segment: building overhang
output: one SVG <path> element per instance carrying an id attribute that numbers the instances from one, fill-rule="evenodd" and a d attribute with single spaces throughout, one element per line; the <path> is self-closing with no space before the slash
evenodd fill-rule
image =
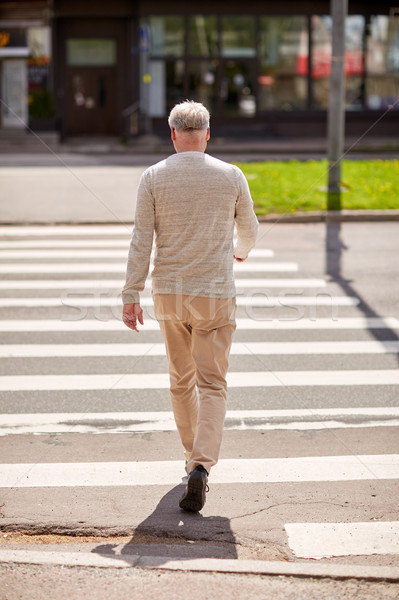
<path id="1" fill-rule="evenodd" d="M 27 47 L 2 47 L 4 48 L 0 48 L 0 59 L 3 58 L 26 58 L 30 56 L 31 52 L 29 48 Z"/>

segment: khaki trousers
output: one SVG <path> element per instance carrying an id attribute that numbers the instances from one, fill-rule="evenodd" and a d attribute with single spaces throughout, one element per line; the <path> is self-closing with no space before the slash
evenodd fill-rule
<path id="1" fill-rule="evenodd" d="M 226 409 L 227 387 L 226 378 L 229 356 L 233 335 L 236 327 L 235 318 L 236 303 L 234 298 L 213 298 L 168 294 L 154 294 L 155 314 L 164 337 L 169 365 L 171 401 L 177 428 L 183 445 L 189 474 L 197 465 L 201 465 L 208 471 L 217 463 L 222 439 Z"/>

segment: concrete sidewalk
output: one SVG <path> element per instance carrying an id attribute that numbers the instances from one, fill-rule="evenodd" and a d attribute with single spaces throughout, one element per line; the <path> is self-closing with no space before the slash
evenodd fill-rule
<path id="1" fill-rule="evenodd" d="M 143 569 L 172 571 L 221 573 L 310 578 L 325 578 L 341 580 L 350 579 L 357 579 L 367 581 L 399 582 L 399 568 L 395 567 L 348 565 L 344 564 L 250 560 L 170 557 L 152 555 L 146 556 L 127 551 L 123 548 L 117 548 L 110 539 L 108 545 L 113 551 L 105 552 L 95 545 L 88 543 L 78 551 L 69 551 L 65 545 L 59 545 L 55 548 L 47 546 L 43 547 L 33 546 L 33 550 L 21 549 L 0 549 L 0 563 L 8 563 L 46 565 L 57 565 L 71 567 L 76 566 L 119 569 L 135 567 Z"/>
<path id="2" fill-rule="evenodd" d="M 43 167 L 4 167 L 0 169 L 0 223 L 72 223 L 132 223 L 134 218 L 136 195 L 139 180 L 144 167 L 94 166 L 79 166 L 69 167 L 65 162 L 65 166 Z"/>
<path id="3" fill-rule="evenodd" d="M 25 154 L 30 152 L 46 154 L 57 153 L 139 156 L 146 154 L 168 154 L 173 150 L 170 138 L 167 134 L 163 135 L 146 134 L 123 142 L 119 137 L 93 137 L 87 136 L 71 137 L 61 143 L 57 132 L 31 132 L 20 130 L 14 131 L 3 132 L 0 138 L 0 165 L 3 155 L 18 153 Z M 263 136 L 259 133 L 245 137 L 240 134 L 236 136 L 216 136 L 211 130 L 211 138 L 208 144 L 208 152 L 217 155 L 224 154 L 240 156 L 239 161 L 245 156 L 265 156 L 289 159 L 301 155 L 325 156 L 327 152 L 328 137 L 273 137 L 269 135 Z M 399 140 L 394 137 L 376 137 L 366 133 L 356 136 L 345 136 L 344 151 L 349 156 L 359 155 L 381 157 L 386 155 L 399 156 Z"/>
<path id="4" fill-rule="evenodd" d="M 149 600 L 176 600 L 188 597 L 216 600 L 223 598 L 254 600 L 261 598 L 272 598 L 276 600 L 327 600 L 343 598 L 347 600 L 392 600 L 398 598 L 398 583 L 390 580 L 366 580 L 351 578 L 310 577 L 305 575 L 269 575 L 257 572 L 225 571 L 205 570 L 170 570 L 149 565 L 142 556 L 138 564 L 130 564 L 131 557 L 126 556 L 127 568 L 117 568 L 114 560 L 114 568 L 75 566 L 60 564 L 0 563 L 0 586 L 6 595 L 7 600 L 21 600 L 25 599 L 48 600 L 48 590 L 51 589 L 51 597 L 60 600 L 108 600 L 112 598 L 127 600 L 142 598 Z"/>

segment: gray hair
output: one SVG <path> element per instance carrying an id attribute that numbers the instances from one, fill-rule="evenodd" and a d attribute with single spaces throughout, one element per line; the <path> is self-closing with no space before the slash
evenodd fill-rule
<path id="1" fill-rule="evenodd" d="M 193 101 L 187 100 L 179 104 L 178 104 L 171 110 L 168 121 L 170 127 L 176 130 L 183 131 L 195 131 L 206 130 L 209 126 L 210 116 L 209 112 L 203 104 Z"/>

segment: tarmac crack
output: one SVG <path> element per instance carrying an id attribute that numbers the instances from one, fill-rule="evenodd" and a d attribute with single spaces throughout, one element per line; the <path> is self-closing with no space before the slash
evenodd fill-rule
<path id="1" fill-rule="evenodd" d="M 231 521 L 239 519 L 256 515 L 274 508 L 277 508 L 283 506 L 288 506 L 293 505 L 298 506 L 305 505 L 307 506 L 311 504 L 324 504 L 333 506 L 344 507 L 343 504 L 325 501 L 318 501 L 316 502 L 286 502 L 274 504 L 255 511 L 234 517 L 231 517 Z"/>

